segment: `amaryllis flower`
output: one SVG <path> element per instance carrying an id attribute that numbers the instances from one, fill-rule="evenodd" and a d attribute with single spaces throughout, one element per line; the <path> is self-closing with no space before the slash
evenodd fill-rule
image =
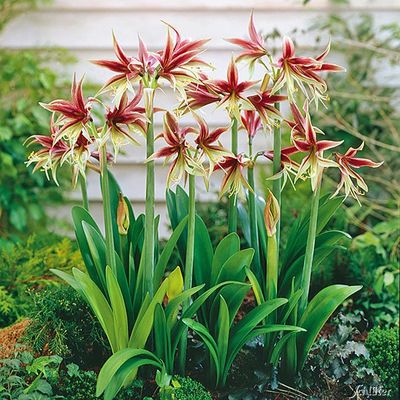
<path id="1" fill-rule="evenodd" d="M 245 39 L 237 38 L 225 39 L 231 43 L 240 46 L 244 51 L 237 57 L 236 61 L 244 60 L 249 62 L 251 70 L 253 68 L 256 61 L 264 56 L 268 54 L 268 52 L 265 48 L 263 39 L 260 33 L 258 33 L 255 27 L 253 13 L 251 15 L 248 29 L 249 39 Z"/>
<path id="2" fill-rule="evenodd" d="M 187 134 L 195 132 L 194 128 L 190 127 L 180 128 L 176 118 L 171 112 L 166 112 L 164 119 L 164 130 L 157 138 L 163 137 L 167 144 L 167 145 L 148 158 L 149 161 L 159 158 L 165 158 L 165 164 L 172 160 L 172 163 L 169 169 L 167 180 L 167 187 L 168 187 L 179 182 L 188 174 L 196 175 L 204 173 L 204 171 L 198 160 L 195 160 L 191 152 L 190 146 L 186 139 Z"/>
<path id="3" fill-rule="evenodd" d="M 294 120 L 286 120 L 286 124 L 287 123 L 291 129 L 291 139 L 294 140 L 296 139 L 301 140 L 307 140 L 307 134 L 306 132 L 308 128 L 307 123 L 307 118 L 304 116 L 295 103 L 290 103 L 290 107 L 293 119 Z M 317 126 L 312 126 L 313 130 L 318 134 L 324 134 Z M 309 106 L 308 107 L 308 102 L 304 102 L 304 107 L 305 115 L 307 115 Z"/>
<path id="4" fill-rule="evenodd" d="M 344 68 L 335 64 L 325 63 L 323 61 L 328 54 L 330 49 L 330 43 L 320 55 L 314 58 L 308 57 L 296 57 L 294 45 L 292 41 L 289 37 L 285 37 L 283 41 L 283 52 L 282 56 L 278 61 L 277 66 L 279 69 L 279 76 L 272 90 L 274 93 L 281 89 L 286 83 L 286 86 L 290 102 L 294 102 L 294 95 L 298 88 L 308 97 L 316 100 L 323 99 L 327 88 L 326 82 L 317 74 L 324 71 L 333 72 L 339 72 L 344 70 Z"/>
<path id="5" fill-rule="evenodd" d="M 230 116 L 234 117 L 240 122 L 240 109 L 239 104 L 241 101 L 245 103 L 249 101 L 244 96 L 245 91 L 254 86 L 258 82 L 252 81 L 247 81 L 239 82 L 238 71 L 237 67 L 233 58 L 232 58 L 228 67 L 227 74 L 227 80 L 210 80 L 205 82 L 206 86 L 208 86 L 210 90 L 216 94 L 222 97 L 217 105 L 226 107 Z"/>
<path id="6" fill-rule="evenodd" d="M 113 77 L 108 80 L 102 88 L 99 93 L 105 92 L 109 90 L 114 90 L 116 93 L 116 103 L 118 103 L 123 93 L 128 89 L 133 90 L 132 83 L 138 80 L 143 71 L 144 66 L 139 59 L 127 56 L 119 44 L 113 32 L 113 41 L 114 51 L 118 61 L 110 60 L 93 60 L 92 63 L 108 69 L 116 73 Z"/>
<path id="7" fill-rule="evenodd" d="M 324 158 L 323 153 L 326 150 L 339 146 L 344 141 L 333 141 L 325 140 L 317 141 L 316 131 L 312 125 L 309 113 L 306 113 L 305 120 L 305 138 L 294 135 L 293 143 L 299 152 L 307 153 L 306 157 L 302 160 L 297 172 L 296 179 L 306 176 L 310 177 L 313 192 L 317 188 L 322 172 L 324 168 L 333 167 L 337 166 L 336 162 L 330 159 Z"/>
<path id="8" fill-rule="evenodd" d="M 241 120 L 243 129 L 245 129 L 250 140 L 252 140 L 255 136 L 258 131 L 261 127 L 261 120 L 259 115 L 253 110 L 244 110 L 244 111 L 241 116 Z"/>
<path id="9" fill-rule="evenodd" d="M 351 196 L 358 200 L 358 195 L 363 195 L 368 191 L 368 187 L 364 180 L 354 169 L 358 169 L 362 167 L 367 167 L 376 168 L 382 165 L 384 162 L 374 162 L 368 159 L 355 157 L 358 151 L 363 150 L 364 143 L 360 143 L 362 144 L 357 148 L 350 147 L 345 154 L 336 153 L 335 156 L 341 174 L 341 178 L 336 191 L 332 197 L 337 195 L 344 185 L 345 197 Z"/>
<path id="10" fill-rule="evenodd" d="M 273 180 L 283 177 L 283 181 L 282 188 L 286 185 L 288 178 L 294 188 L 294 184 L 292 179 L 292 175 L 296 176 L 300 165 L 290 157 L 290 156 L 299 152 L 299 150 L 294 146 L 289 146 L 281 149 L 281 170 L 270 178 L 268 179 Z M 272 162 L 274 156 L 274 152 L 275 151 L 272 150 L 264 152 L 264 156 Z"/>
<path id="11" fill-rule="evenodd" d="M 270 128 L 272 124 L 269 117 L 280 118 L 280 113 L 278 109 L 273 104 L 287 100 L 287 96 L 277 95 L 272 94 L 270 90 L 264 90 L 266 91 L 256 93 L 256 94 L 248 97 L 247 99 L 259 114 L 261 118 L 264 128 Z"/>
<path id="12" fill-rule="evenodd" d="M 73 146 L 81 134 L 85 135 L 89 141 L 91 136 L 85 130 L 87 123 L 91 121 L 90 110 L 91 109 L 90 102 L 85 102 L 83 95 L 82 86 L 83 78 L 77 83 L 74 75 L 71 91 L 71 100 L 63 100 L 61 99 L 55 100 L 48 104 L 40 103 L 42 107 L 58 115 L 55 125 L 60 126 L 54 138 L 56 142 L 62 138 L 66 139 Z"/>
<path id="13" fill-rule="evenodd" d="M 185 88 L 185 97 L 180 109 L 184 111 L 191 110 L 195 110 L 210 104 L 218 102 L 220 100 L 220 96 L 212 92 L 203 82 L 208 81 L 208 77 L 203 73 L 199 73 L 199 81 L 189 83 Z"/>
<path id="14" fill-rule="evenodd" d="M 224 171 L 225 175 L 223 179 L 220 191 L 220 197 L 227 193 L 229 197 L 233 195 L 243 195 L 243 187 L 251 191 L 252 189 L 245 178 L 243 174 L 243 169 L 248 166 L 253 162 L 242 154 L 235 155 L 231 154 L 231 155 L 224 157 L 223 161 L 215 165 L 214 170 L 220 170 Z"/>
<path id="15" fill-rule="evenodd" d="M 113 110 L 109 110 L 106 116 L 106 123 L 108 128 L 107 133 L 111 138 L 116 155 L 120 147 L 130 142 L 137 143 L 131 132 L 138 132 L 145 135 L 146 127 L 146 118 L 144 115 L 144 111 L 143 107 L 137 107 L 142 97 L 143 90 L 140 84 L 139 90 L 134 98 L 129 102 L 127 93 L 124 93 L 121 98 L 120 103 Z"/>
<path id="16" fill-rule="evenodd" d="M 168 80 L 175 88 L 178 83 L 187 83 L 192 81 L 197 75 L 195 69 L 199 67 L 209 65 L 198 57 L 204 50 L 202 46 L 210 40 L 208 39 L 192 40 L 188 39 L 182 39 L 179 33 L 175 28 L 168 24 L 167 41 L 164 49 L 158 52 L 156 56 L 159 63 L 158 76 Z M 171 30 L 175 33 L 175 38 L 172 37 Z"/>
<path id="17" fill-rule="evenodd" d="M 35 144 L 40 146 L 40 149 L 30 154 L 28 158 L 27 165 L 36 164 L 32 172 L 39 170 L 44 171 L 48 179 L 50 178 L 48 172 L 51 171 L 51 176 L 58 186 L 57 175 L 57 169 L 67 161 L 73 168 L 73 183 L 75 187 L 78 177 L 78 173 L 85 174 L 86 166 L 91 155 L 89 148 L 90 143 L 84 135 L 79 135 L 74 145 L 72 146 L 62 139 L 56 140 L 57 135 L 59 128 L 54 124 L 52 119 L 50 127 L 51 131 L 51 136 L 43 135 L 34 135 L 28 139 L 28 146 Z"/>
<path id="18" fill-rule="evenodd" d="M 230 154 L 218 141 L 219 137 L 225 132 L 227 131 L 228 127 L 223 127 L 217 128 L 210 132 L 209 128 L 205 121 L 201 117 L 194 113 L 194 116 L 199 126 L 198 135 L 195 140 L 198 149 L 208 158 L 210 165 L 209 171 L 210 175 L 214 168 L 214 165 L 220 162 L 226 156 Z"/>

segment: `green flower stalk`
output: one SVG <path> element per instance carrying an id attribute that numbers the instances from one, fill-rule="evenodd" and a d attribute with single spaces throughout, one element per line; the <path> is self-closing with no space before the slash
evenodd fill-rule
<path id="1" fill-rule="evenodd" d="M 274 129 L 274 136 L 273 149 L 274 153 L 273 160 L 273 175 L 279 174 L 281 170 L 281 128 L 278 124 Z M 272 190 L 273 194 L 276 199 L 280 209 L 281 207 L 281 201 L 282 181 L 282 177 L 280 176 L 273 181 L 273 186 Z M 280 221 L 278 221 L 276 228 L 277 234 L 276 232 L 277 240 L 277 248 L 278 262 L 279 260 L 279 252 L 280 230 Z M 279 111 L 280 107 L 279 103 L 275 103 L 275 108 Z"/>
<path id="2" fill-rule="evenodd" d="M 300 299 L 299 304 L 299 316 L 303 315 L 308 303 L 308 299 L 310 287 L 315 245 L 316 235 L 317 231 L 318 213 L 319 206 L 320 190 L 322 175 L 322 170 L 316 189 L 313 193 L 311 205 L 311 211 L 310 216 L 309 225 L 305 255 L 300 287 L 303 289 L 303 293 Z"/>
<path id="3" fill-rule="evenodd" d="M 81 193 L 82 197 L 82 205 L 88 212 L 89 210 L 89 204 L 87 188 L 87 183 L 86 178 L 84 175 L 80 174 L 79 178 L 80 184 Z"/>
<path id="4" fill-rule="evenodd" d="M 184 278 L 184 290 L 192 289 L 193 272 L 194 256 L 195 234 L 195 176 L 189 173 L 189 198 L 188 221 L 188 233 L 187 237 L 186 260 Z M 179 369 L 181 374 L 184 375 L 186 366 L 187 338 L 188 331 L 186 327 L 180 343 L 179 360 Z M 190 298 L 184 302 L 182 310 L 183 312 L 190 306 Z"/>
<path id="5" fill-rule="evenodd" d="M 145 234 L 144 249 L 145 253 L 144 286 L 144 294 L 149 293 L 151 297 L 153 293 L 154 255 L 155 225 L 154 215 L 155 199 L 155 185 L 154 160 L 148 160 L 154 154 L 154 131 L 153 120 L 154 108 L 153 103 L 155 90 L 151 88 L 146 88 L 144 91 L 145 105 L 146 114 L 148 121 L 146 135 L 146 152 L 148 159 L 146 166 L 146 191 L 145 214 Z"/>
<path id="6" fill-rule="evenodd" d="M 229 196 L 228 213 L 228 233 L 237 232 L 237 194 L 233 194 Z M 237 155 L 238 151 L 238 123 L 236 118 L 232 118 L 231 137 L 231 150 L 234 155 Z"/>
<path id="7" fill-rule="evenodd" d="M 107 152 L 106 145 L 102 144 L 100 147 L 100 158 L 101 182 L 103 202 L 103 207 L 105 228 L 106 250 L 106 255 L 107 263 L 114 272 L 116 271 L 116 263 L 114 245 L 112 213 L 111 207 L 110 192 L 109 177 L 107 165 Z"/>

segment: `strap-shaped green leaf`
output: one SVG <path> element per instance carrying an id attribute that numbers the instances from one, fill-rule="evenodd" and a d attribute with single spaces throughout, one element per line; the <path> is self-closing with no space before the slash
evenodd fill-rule
<path id="1" fill-rule="evenodd" d="M 216 284 L 218 274 L 220 270 L 226 261 L 232 256 L 236 253 L 240 251 L 240 238 L 234 231 L 223 238 L 216 247 L 212 261 L 211 281 L 211 285 Z"/>
<path id="2" fill-rule="evenodd" d="M 265 298 L 263 292 L 259 283 L 255 275 L 251 270 L 250 268 L 246 267 L 245 269 L 247 277 L 248 278 L 253 290 L 257 304 L 261 304 L 265 302 Z"/>
<path id="3" fill-rule="evenodd" d="M 219 319 L 218 317 L 217 331 L 218 331 L 217 341 L 219 360 L 220 370 L 223 370 L 226 362 L 228 347 L 229 343 L 230 323 L 229 309 L 224 298 L 220 295 Z"/>
<path id="4" fill-rule="evenodd" d="M 110 267 L 108 265 L 106 268 L 106 279 L 107 289 L 113 314 L 115 335 L 118 345 L 118 350 L 122 349 L 127 347 L 128 343 L 129 334 L 128 329 L 128 320 L 127 313 L 123 296 L 121 290 L 115 277 Z"/>
<path id="5" fill-rule="evenodd" d="M 307 331 L 297 336 L 298 349 L 299 355 L 298 357 L 299 367 L 302 367 L 311 348 L 318 334 L 325 323 L 336 309 L 346 299 L 361 289 L 363 286 L 331 285 L 321 290 L 309 303 L 304 313 L 299 322 L 299 326 L 303 327 Z"/>
<path id="6" fill-rule="evenodd" d="M 85 296 L 103 329 L 109 341 L 112 351 L 115 352 L 118 350 L 118 341 L 115 335 L 113 313 L 109 304 L 102 292 L 89 276 L 75 268 L 73 270 L 73 274 L 76 280 L 79 284 Z"/>
<path id="7" fill-rule="evenodd" d="M 161 254 L 155 267 L 154 276 L 154 287 L 158 288 L 167 267 L 168 262 L 173 252 L 179 238 L 186 227 L 188 218 L 187 219 L 187 215 L 177 226 L 174 230 L 171 236 L 167 242 Z"/>
<path id="8" fill-rule="evenodd" d="M 233 255 L 223 264 L 218 272 L 217 277 L 214 284 L 217 284 L 227 280 L 235 280 L 239 282 L 243 282 L 246 276 L 245 267 L 250 267 L 254 254 L 254 249 L 248 248 L 250 249 L 245 249 L 238 252 Z"/>

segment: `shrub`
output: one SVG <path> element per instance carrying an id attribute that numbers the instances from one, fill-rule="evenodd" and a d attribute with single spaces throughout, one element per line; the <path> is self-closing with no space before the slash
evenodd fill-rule
<path id="1" fill-rule="evenodd" d="M 75 290 L 68 286 L 63 285 L 46 289 L 34 294 L 32 309 L 29 315 L 31 323 L 26 330 L 24 339 L 32 348 L 34 352 L 56 354 L 61 356 L 68 362 L 73 361 L 86 366 L 95 363 L 99 365 L 104 357 L 106 357 L 108 348 L 100 324 L 93 315 L 89 306 Z"/>
<path id="2" fill-rule="evenodd" d="M 399 328 L 383 329 L 377 327 L 370 331 L 366 342 L 366 346 L 370 353 L 370 365 L 378 375 L 386 390 L 390 390 L 392 398 L 398 398 L 399 366 Z"/>
<path id="3" fill-rule="evenodd" d="M 81 268 L 82 266 L 80 254 L 77 250 L 75 244 L 69 239 L 52 234 L 44 235 L 32 235 L 27 240 L 11 246 L 0 251 L 0 327 L 9 325 L 15 321 L 28 315 L 33 301 L 29 295 L 29 291 L 47 287 L 50 285 L 59 285 L 59 281 L 55 277 L 49 270 L 52 268 L 58 268 L 65 271 L 69 270 L 73 267 Z"/>
<path id="4" fill-rule="evenodd" d="M 175 376 L 174 379 L 178 382 L 180 386 L 174 390 L 174 400 L 213 400 L 210 394 L 201 383 L 189 377 L 185 377 Z"/>
<path id="5" fill-rule="evenodd" d="M 97 376 L 94 371 L 86 371 L 82 370 L 75 364 L 68 364 L 65 370 L 61 371 L 59 379 L 57 382 L 56 394 L 68 400 L 97 400 L 96 393 L 96 384 Z M 129 387 L 121 391 L 115 398 L 115 400 L 122 400 L 141 399 L 142 397 L 143 382 L 140 380 L 135 380 Z"/>

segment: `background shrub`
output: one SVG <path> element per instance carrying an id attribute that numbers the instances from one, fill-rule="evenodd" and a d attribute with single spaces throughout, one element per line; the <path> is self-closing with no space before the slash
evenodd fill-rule
<path id="1" fill-rule="evenodd" d="M 189 377 L 185 377 L 175 376 L 173 380 L 177 380 L 180 385 L 180 387 L 174 390 L 174 400 L 213 400 L 210 394 L 201 383 Z"/>
<path id="2" fill-rule="evenodd" d="M 45 289 L 33 295 L 32 311 L 28 315 L 31 321 L 26 330 L 24 339 L 34 352 L 41 354 L 45 353 L 56 354 L 63 357 L 66 362 L 75 362 L 88 368 L 101 365 L 109 353 L 107 342 L 102 329 L 98 321 L 94 316 L 89 306 L 75 290 L 69 286 L 62 285 L 56 287 Z"/>
<path id="3" fill-rule="evenodd" d="M 29 313 L 32 303 L 32 299 L 28 292 L 35 290 L 39 290 L 45 287 L 59 285 L 59 281 L 49 270 L 52 268 L 57 268 L 68 272 L 72 267 L 83 268 L 80 254 L 75 244 L 71 239 L 58 236 L 54 234 L 45 234 L 43 235 L 32 235 L 26 240 L 0 250 L 0 327 L 6 326 L 21 318 L 25 317 Z"/>
<path id="4" fill-rule="evenodd" d="M 400 351 L 399 344 L 399 328 L 383 329 L 377 327 L 370 331 L 366 342 L 366 346 L 370 353 L 370 365 L 378 375 L 382 383 L 386 389 L 391 391 L 391 398 L 397 399 L 399 392 L 398 388 L 399 378 L 399 355 Z"/>

